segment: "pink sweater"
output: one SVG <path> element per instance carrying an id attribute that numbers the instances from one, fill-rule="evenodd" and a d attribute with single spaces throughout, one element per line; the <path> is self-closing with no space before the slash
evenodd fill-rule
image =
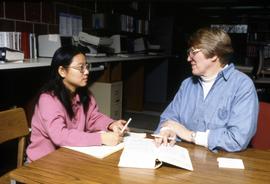
<path id="1" fill-rule="evenodd" d="M 101 145 L 101 137 L 98 131 L 107 130 L 108 125 L 114 121 L 107 116 L 99 112 L 96 102 L 92 96 L 90 96 L 91 101 L 90 102 L 88 111 L 86 117 L 84 113 L 83 107 L 80 103 L 78 94 L 74 99 L 72 103 L 72 108 L 75 113 L 75 117 L 73 119 L 69 119 L 68 115 L 64 107 L 58 99 L 57 97 L 46 94 L 42 94 L 37 105 L 36 105 L 34 113 L 31 124 L 32 128 L 31 137 L 31 142 L 28 147 L 26 153 L 27 151 L 28 160 L 33 161 L 38 159 L 44 156 L 53 151 L 59 147 L 64 146 L 82 146 Z"/>

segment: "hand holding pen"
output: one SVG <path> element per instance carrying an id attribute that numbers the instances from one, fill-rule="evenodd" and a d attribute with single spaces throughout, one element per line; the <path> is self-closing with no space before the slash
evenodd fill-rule
<path id="1" fill-rule="evenodd" d="M 163 131 L 160 131 L 160 134 L 152 134 L 152 136 L 156 138 L 155 139 L 156 146 L 165 145 L 166 147 L 169 143 L 170 146 L 173 146 L 176 142 L 176 134 L 173 130 L 167 129 L 163 129 Z"/>
<path id="2" fill-rule="evenodd" d="M 131 118 L 128 118 L 130 119 L 126 122 L 125 120 L 119 120 L 114 122 L 110 125 L 108 129 L 114 132 L 120 134 L 118 135 L 123 135 L 124 132 L 129 130 L 129 128 L 127 127 L 131 120 Z"/>
<path id="3" fill-rule="evenodd" d="M 130 117 L 127 122 L 124 126 L 121 131 L 121 133 L 122 135 L 127 128 L 129 124 L 132 119 Z"/>
<path id="4" fill-rule="evenodd" d="M 101 140 L 102 144 L 112 146 L 116 145 L 121 142 L 122 142 L 123 138 L 123 134 L 124 132 L 129 130 L 128 127 L 129 122 L 130 124 L 131 118 L 128 118 L 130 119 L 126 122 L 125 120 L 121 120 L 115 121 L 110 124 L 108 128 L 110 131 L 104 132 L 101 133 Z"/>

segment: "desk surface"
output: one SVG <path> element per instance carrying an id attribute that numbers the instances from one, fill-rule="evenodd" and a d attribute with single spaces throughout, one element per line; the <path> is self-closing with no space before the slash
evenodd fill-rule
<path id="1" fill-rule="evenodd" d="M 10 174 L 11 178 L 24 183 L 65 184 L 70 183 L 74 184 L 103 183 L 143 183 L 147 184 L 152 183 L 179 183 L 207 183 L 213 184 L 230 183 L 245 184 L 270 183 L 270 150 L 266 151 L 257 150 L 253 149 L 249 149 L 243 152 L 235 153 L 227 153 L 223 152 L 217 153 L 213 153 L 202 147 L 186 143 L 180 143 L 180 146 L 186 147 L 189 151 L 194 170 L 193 172 L 179 168 L 164 164 L 162 167 L 155 170 L 147 169 L 119 168 L 118 164 L 121 151 L 113 154 L 101 160 L 65 148 L 61 148 L 54 152 L 36 161 L 15 170 Z M 219 169 L 217 163 L 217 157 L 239 158 L 244 160 L 245 170 L 237 169 Z"/>

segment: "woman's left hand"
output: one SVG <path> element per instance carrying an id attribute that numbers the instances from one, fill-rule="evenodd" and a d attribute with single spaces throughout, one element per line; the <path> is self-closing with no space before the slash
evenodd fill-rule
<path id="1" fill-rule="evenodd" d="M 129 129 L 128 126 L 122 133 L 122 130 L 124 126 L 127 122 L 124 120 L 118 120 L 113 122 L 109 125 L 108 129 L 114 132 L 119 134 L 120 135 L 124 135 L 122 134 L 126 132 L 130 130 Z"/>

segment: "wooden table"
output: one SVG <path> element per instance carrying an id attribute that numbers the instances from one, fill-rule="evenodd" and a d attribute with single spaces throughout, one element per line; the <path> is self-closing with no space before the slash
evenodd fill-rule
<path id="1" fill-rule="evenodd" d="M 223 183 L 252 184 L 257 184 L 270 183 L 270 150 L 266 151 L 251 149 L 237 153 L 227 153 L 225 152 L 213 153 L 202 147 L 186 143 L 180 143 L 180 146 L 186 147 L 189 151 L 194 170 L 193 172 L 179 168 L 164 164 L 161 168 L 155 170 L 147 169 L 121 168 L 117 167 L 121 153 L 120 151 L 107 157 L 102 160 L 77 152 L 65 148 L 61 148 L 54 152 L 26 166 L 17 169 L 10 173 L 11 178 L 24 183 L 68 184 L 109 183 L 143 183 L 148 184 L 155 183 L 164 183 L 169 184 L 178 183 L 202 183 L 219 184 Z M 245 166 L 245 170 L 237 169 L 224 169 L 218 168 L 217 157 L 239 158 L 243 160 Z"/>

